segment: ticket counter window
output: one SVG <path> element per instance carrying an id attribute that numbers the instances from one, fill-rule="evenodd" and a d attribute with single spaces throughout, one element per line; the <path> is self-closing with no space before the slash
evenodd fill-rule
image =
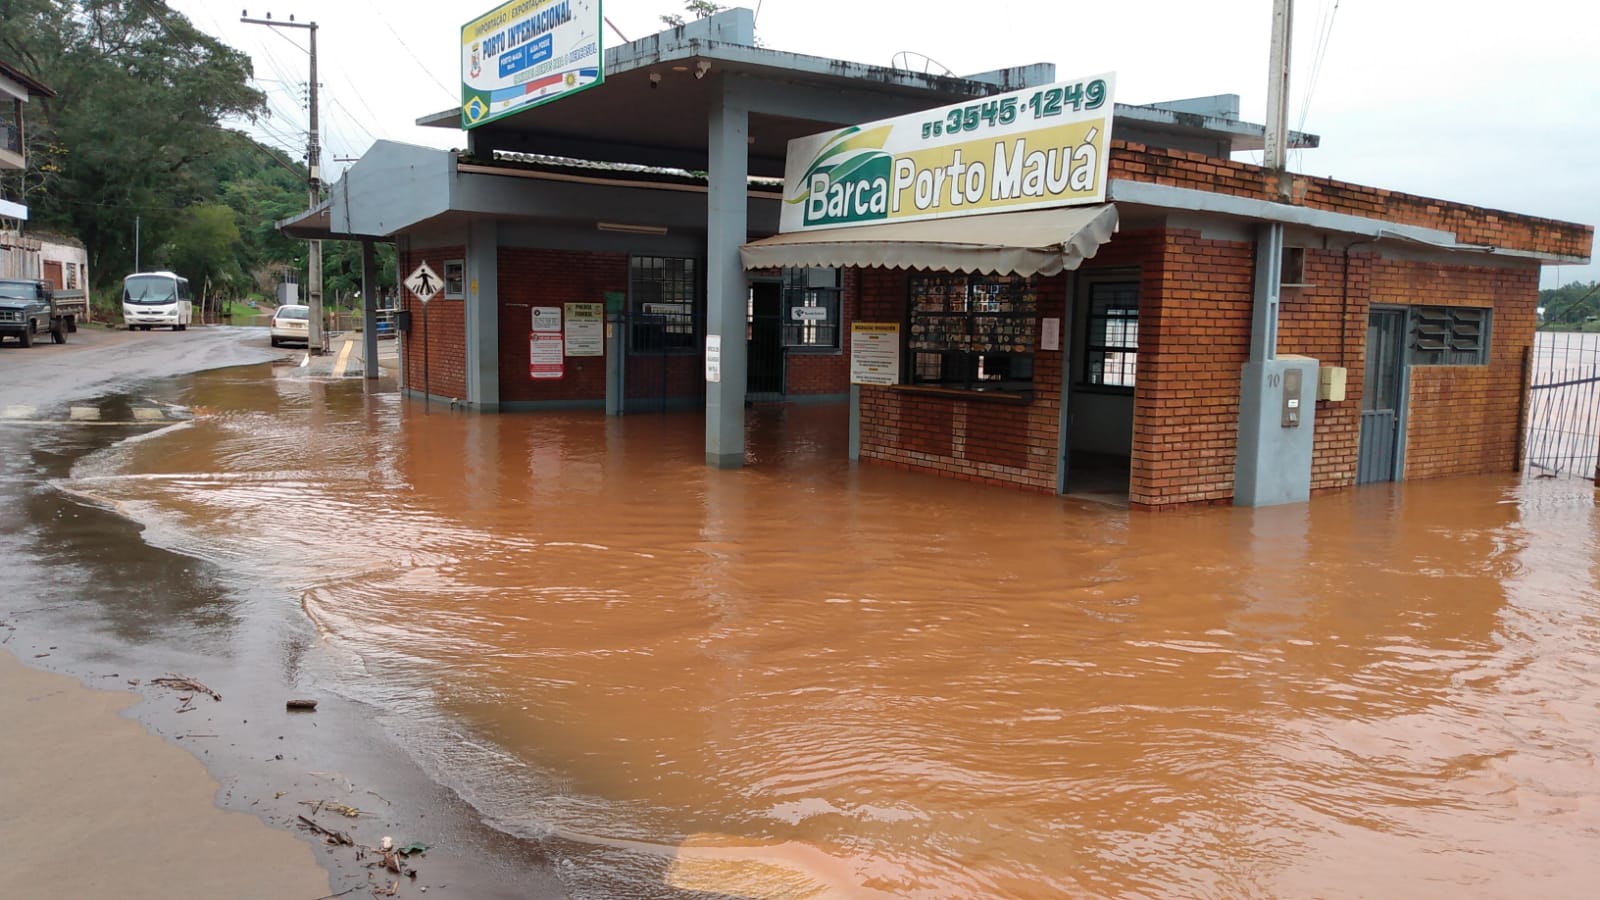
<path id="1" fill-rule="evenodd" d="M 1034 354 L 1037 340 L 1037 291 L 1032 279 L 1015 276 L 997 276 L 927 273 L 910 278 L 908 345 L 911 358 L 910 383 L 963 390 L 1025 394 L 1032 390 Z"/>

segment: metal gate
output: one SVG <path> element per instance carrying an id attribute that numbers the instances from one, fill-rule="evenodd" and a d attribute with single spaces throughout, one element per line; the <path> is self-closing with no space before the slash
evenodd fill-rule
<path id="1" fill-rule="evenodd" d="M 1367 356 L 1360 427 L 1357 484 L 1394 480 L 1399 439 L 1399 421 L 1404 395 L 1404 337 L 1406 314 L 1404 310 L 1383 309 L 1370 312 L 1367 336 Z"/>
<path id="2" fill-rule="evenodd" d="M 1528 368 L 1528 425 L 1524 447 L 1525 470 L 1544 477 L 1573 476 L 1593 479 L 1600 475 L 1600 388 L 1600 333 L 1538 332 L 1532 348 Z"/>
<path id="3" fill-rule="evenodd" d="M 624 351 L 621 377 L 624 414 L 655 413 L 696 409 L 704 406 L 704 316 L 698 312 L 685 313 L 665 304 L 645 304 L 646 310 L 626 309 L 616 316 L 616 322 L 622 330 Z M 664 311 L 656 311 L 653 306 L 660 306 Z"/>
<path id="4" fill-rule="evenodd" d="M 785 389 L 785 353 L 783 345 L 782 288 L 778 282 L 756 282 L 751 285 L 750 300 L 747 316 L 747 371 L 746 396 L 747 402 L 783 400 Z"/>

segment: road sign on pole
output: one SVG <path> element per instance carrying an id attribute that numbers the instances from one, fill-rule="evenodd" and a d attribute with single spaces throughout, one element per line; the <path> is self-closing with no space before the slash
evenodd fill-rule
<path id="1" fill-rule="evenodd" d="M 424 261 L 405 279 L 404 284 L 425 305 L 442 289 L 442 279 Z"/>

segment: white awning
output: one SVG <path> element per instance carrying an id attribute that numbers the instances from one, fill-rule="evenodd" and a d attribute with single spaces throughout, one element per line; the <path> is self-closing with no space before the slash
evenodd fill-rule
<path id="1" fill-rule="evenodd" d="M 1077 268 L 1084 259 L 1093 257 L 1118 229 L 1118 214 L 1113 204 L 987 214 L 968 217 L 899 222 L 781 234 L 741 246 L 741 257 L 745 269 L 792 267 L 881 267 L 989 274 L 1052 275 Z"/>

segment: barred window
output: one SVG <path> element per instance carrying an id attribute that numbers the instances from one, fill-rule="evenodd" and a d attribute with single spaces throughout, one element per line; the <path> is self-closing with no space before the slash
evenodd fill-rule
<path id="1" fill-rule="evenodd" d="M 1410 312 L 1408 347 L 1409 362 L 1414 365 L 1481 365 L 1488 363 L 1490 310 L 1482 308 L 1413 306 Z"/>
<path id="2" fill-rule="evenodd" d="M 691 258 L 631 257 L 630 262 L 630 303 L 631 347 L 634 352 L 699 352 L 695 313 L 701 287 L 698 261 Z"/>
<path id="3" fill-rule="evenodd" d="M 783 271 L 783 346 L 793 349 L 835 350 L 839 347 L 841 304 L 840 270 L 833 268 L 790 268 Z"/>
<path id="4" fill-rule="evenodd" d="M 1132 388 L 1136 382 L 1138 347 L 1138 281 L 1101 281 L 1088 284 L 1088 305 L 1083 382 L 1089 385 Z"/>
<path id="5" fill-rule="evenodd" d="M 464 263 L 462 259 L 448 259 L 443 261 L 443 290 L 442 295 L 444 299 L 464 299 L 465 293 Z"/>

